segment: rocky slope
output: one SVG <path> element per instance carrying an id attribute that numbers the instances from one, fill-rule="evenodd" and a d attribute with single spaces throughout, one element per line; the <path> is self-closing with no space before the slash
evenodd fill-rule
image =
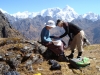
<path id="1" fill-rule="evenodd" d="M 100 56 L 99 58 L 100 52 L 100 47 L 99 43 L 98 45 L 91 45 L 84 48 L 85 52 L 84 50 L 83 56 L 86 57 L 90 58 L 90 62 L 91 62 L 89 66 L 78 69 L 76 69 L 68 62 L 62 62 L 56 61 L 61 65 L 61 69 L 59 70 L 50 70 L 51 65 L 48 64 L 49 58 L 47 61 L 46 58 L 42 55 L 45 54 L 46 56 L 46 54 L 49 55 L 49 53 L 44 54 L 46 53 L 44 52 L 47 51 L 47 48 L 43 46 L 37 42 L 32 40 L 31 41 L 27 40 L 25 40 L 17 38 L 1 38 L 0 41 L 0 75 L 3 75 L 1 74 L 10 70 L 15 70 L 21 75 L 33 75 L 39 73 L 41 73 L 41 75 L 92 75 L 90 74 L 95 75 L 100 75 Z M 69 49 L 67 50 L 65 50 L 65 55 L 69 55 L 70 51 Z M 75 55 L 74 57 L 78 56 L 77 55 L 77 50 L 75 51 Z"/>
<path id="2" fill-rule="evenodd" d="M 23 37 L 22 34 L 19 33 L 16 29 L 12 28 L 12 27 L 8 20 L 2 12 L 0 10 L 0 36 L 1 38 L 14 37 L 21 37 L 19 38 Z"/>
<path id="3" fill-rule="evenodd" d="M 4 72 L 8 72 L 10 70 L 16 70 L 21 75 L 33 75 L 37 73 L 41 73 L 41 75 L 92 75 L 100 75 L 100 56 L 99 58 L 100 52 L 100 45 L 91 45 L 84 48 L 85 52 L 84 50 L 83 56 L 90 58 L 90 60 L 91 64 L 88 66 L 80 69 L 76 69 L 68 62 L 61 62 L 57 61 L 61 66 L 61 70 L 50 70 L 51 65 L 48 64 L 49 59 L 50 61 L 51 54 L 52 53 L 48 52 L 47 48 L 36 41 L 32 40 L 28 40 L 24 39 L 24 38 L 19 32 L 12 28 L 8 21 L 1 12 L 0 14 L 0 45 L 0 75 L 3 75 Z M 65 55 L 69 55 L 70 51 L 71 50 L 65 50 Z M 77 55 L 77 49 L 75 52 L 75 58 Z M 32 28 L 31 26 L 30 28 Z"/>

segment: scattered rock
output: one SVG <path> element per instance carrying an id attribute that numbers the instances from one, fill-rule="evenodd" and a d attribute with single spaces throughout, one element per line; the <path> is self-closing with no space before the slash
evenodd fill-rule
<path id="1" fill-rule="evenodd" d="M 15 70 L 19 69 L 17 70 L 21 69 L 20 66 L 21 65 L 25 66 L 24 65 L 25 62 L 27 64 L 25 65 L 27 70 L 27 71 L 31 72 L 35 71 L 33 70 L 33 66 L 31 65 L 35 64 L 39 64 L 43 62 L 43 58 L 40 53 L 39 51 L 41 50 L 41 52 L 44 48 L 46 51 L 46 49 L 43 45 L 43 49 L 42 46 L 40 49 L 40 45 L 41 47 L 42 45 L 36 42 L 34 43 L 24 42 L 24 44 L 20 38 L 21 41 L 20 41 L 17 39 L 15 39 L 19 41 L 15 41 L 17 42 L 15 43 L 14 44 L 15 40 L 14 38 L 10 39 L 12 38 L 8 39 L 4 39 L 4 41 L 2 41 L 2 43 L 5 42 L 7 43 L 3 44 L 3 50 L 1 50 L 0 52 L 1 52 L 0 54 L 0 72 L 1 74 L 10 70 L 11 68 L 11 70 Z M 39 53 L 37 55 L 34 50 L 35 50 Z M 36 45 L 37 44 L 39 45 Z M 1 51 L 4 51 L 2 52 Z M 4 63 L 1 63 L 2 62 Z"/>
<path id="2" fill-rule="evenodd" d="M 11 38 L 9 39 L 5 38 L 7 39 L 3 39 L 2 43 L 7 42 L 5 41 L 10 40 L 9 43 L 6 44 L 6 43 L 1 46 L 0 44 L 0 74 L 5 73 L 3 72 L 8 72 L 10 70 L 14 70 L 18 71 L 21 75 L 32 75 L 37 72 L 39 72 L 44 75 L 67 75 L 65 74 L 72 75 L 76 75 L 74 74 L 78 75 L 82 74 L 83 75 L 87 75 L 85 74 L 91 75 L 91 72 L 94 75 L 100 74 L 99 60 L 100 58 L 99 59 L 99 54 L 97 50 L 96 51 L 92 50 L 91 56 L 89 50 L 86 52 L 84 56 L 88 56 L 91 60 L 91 62 L 90 66 L 83 68 L 81 71 L 77 69 L 78 70 L 73 70 L 73 68 L 68 65 L 70 63 L 68 62 L 63 62 L 55 63 L 54 65 L 50 65 L 46 62 L 49 62 L 47 61 L 53 58 L 49 58 L 51 57 L 55 57 L 53 53 L 49 50 L 47 50 L 47 48 L 41 44 L 37 42 L 32 41 L 34 42 L 31 43 L 26 41 L 27 40 L 23 41 L 20 39 L 22 41 L 16 41 L 19 39 L 15 39 L 13 38 L 11 42 Z M 51 71 L 49 70 L 51 66 L 52 68 L 53 66 L 53 70 L 54 70 L 54 67 L 59 67 L 58 69 L 56 68 L 55 71 Z M 67 51 L 64 53 L 66 54 L 69 52 Z M 92 53 L 94 53 L 95 51 L 96 55 Z M 46 60 L 44 59 L 48 59 Z M 86 55 L 87 54 L 89 55 Z"/>

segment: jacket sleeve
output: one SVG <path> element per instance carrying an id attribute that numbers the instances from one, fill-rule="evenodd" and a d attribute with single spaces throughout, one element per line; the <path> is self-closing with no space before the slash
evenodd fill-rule
<path id="1" fill-rule="evenodd" d="M 41 33 L 41 41 L 45 42 L 49 42 L 50 39 L 48 38 L 46 37 L 49 36 L 49 35 L 46 30 L 47 29 L 43 29 Z"/>
<path id="2" fill-rule="evenodd" d="M 50 38 L 55 38 L 55 36 L 50 36 Z"/>
<path id="3" fill-rule="evenodd" d="M 47 43 L 52 41 L 49 35 L 51 34 L 48 32 L 44 32 L 44 41 L 47 42 Z"/>
<path id="4" fill-rule="evenodd" d="M 70 33 L 68 35 L 70 39 L 71 42 L 73 38 L 73 34 L 71 33 Z"/>
<path id="5" fill-rule="evenodd" d="M 59 37 L 62 38 L 68 34 L 66 31 L 64 34 Z"/>
<path id="6" fill-rule="evenodd" d="M 64 26 L 65 33 L 60 36 L 60 38 L 62 38 L 68 34 L 69 33 L 69 29 L 67 25 L 65 28 Z"/>

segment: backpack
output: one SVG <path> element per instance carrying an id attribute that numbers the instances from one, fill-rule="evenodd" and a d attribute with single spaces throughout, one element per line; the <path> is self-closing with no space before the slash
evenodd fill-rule
<path id="1" fill-rule="evenodd" d="M 5 75 L 21 75 L 16 71 L 10 71 L 5 73 L 3 74 Z"/>
<path id="2" fill-rule="evenodd" d="M 70 59 L 69 63 L 70 61 L 70 63 L 73 67 L 78 69 L 84 67 L 88 65 L 90 65 L 90 59 L 86 57 L 79 57 L 81 58 L 76 58 Z"/>

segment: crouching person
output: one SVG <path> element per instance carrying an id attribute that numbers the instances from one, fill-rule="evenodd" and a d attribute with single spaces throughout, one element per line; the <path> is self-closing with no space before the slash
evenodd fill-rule
<path id="1" fill-rule="evenodd" d="M 56 42 L 55 40 L 53 43 L 52 38 L 55 38 L 52 36 L 50 36 L 50 32 L 48 31 L 52 28 L 53 28 L 57 27 L 55 26 L 55 22 L 51 20 L 49 20 L 46 24 L 44 28 L 42 29 L 41 34 L 41 42 L 44 46 L 48 47 L 48 50 L 52 51 L 58 58 L 59 61 L 67 61 L 65 56 L 64 53 L 63 44 L 60 40 Z"/>

